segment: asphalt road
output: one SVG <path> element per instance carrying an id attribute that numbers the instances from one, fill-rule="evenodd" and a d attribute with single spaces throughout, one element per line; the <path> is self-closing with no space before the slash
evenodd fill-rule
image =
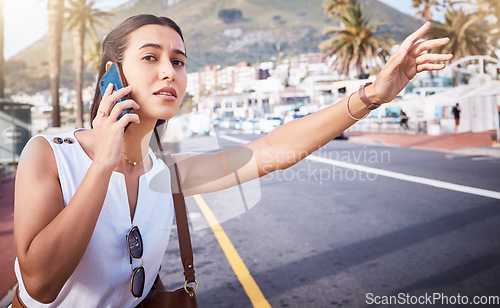
<path id="1" fill-rule="evenodd" d="M 473 300 L 500 300 L 500 199 L 403 180 L 308 160 L 304 160 L 291 168 L 273 173 L 262 178 L 244 192 L 257 197 L 258 201 L 247 204 L 248 210 L 221 224 L 271 307 L 396 307 L 400 304 L 420 302 L 429 307 L 438 307 L 447 302 L 469 307 Z M 369 146 L 334 140 L 313 155 L 358 165 L 457 184 L 481 189 L 500 192 L 500 159 L 450 155 L 445 153 L 394 147 Z M 202 217 L 192 197 L 187 199 L 194 228 L 192 237 L 199 290 L 197 294 L 200 307 L 251 307 L 251 303 L 209 227 L 203 228 Z M 169 289 L 181 287 L 183 282 L 176 235 L 173 231 L 162 269 L 162 276 Z M 215 213 L 218 207 L 227 208 L 228 202 L 241 203 L 237 197 L 217 193 L 202 196 Z M 213 138 L 197 137 L 182 145 L 183 149 L 215 147 Z M 238 146 L 236 142 L 218 138 L 221 147 Z M 246 140 L 256 139 L 257 135 L 229 135 Z M 391 299 L 395 305 L 386 304 Z M 497 296 L 492 298 L 474 296 Z M 484 304 L 477 307 L 490 307 Z"/>

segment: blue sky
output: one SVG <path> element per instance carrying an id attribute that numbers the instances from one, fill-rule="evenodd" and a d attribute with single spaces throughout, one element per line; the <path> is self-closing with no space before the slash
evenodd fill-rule
<path id="1" fill-rule="evenodd" d="M 47 4 L 47 0 L 4 0 L 5 35 L 4 52 L 6 60 L 21 50 L 25 48 L 43 36 L 47 30 L 46 8 Z M 409 14 L 414 14 L 416 10 L 411 7 L 411 0 L 379 0 L 399 10 Z M 128 0 L 95 0 L 99 7 L 104 10 L 117 6 Z"/>

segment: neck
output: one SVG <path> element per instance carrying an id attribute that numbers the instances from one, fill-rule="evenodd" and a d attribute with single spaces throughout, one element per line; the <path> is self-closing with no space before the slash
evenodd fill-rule
<path id="1" fill-rule="evenodd" d="M 149 143 L 153 132 L 154 126 L 156 122 L 152 123 L 143 123 L 142 120 L 140 124 L 131 124 L 127 129 L 124 134 L 124 140 L 122 149 L 122 153 L 131 161 L 139 162 L 147 155 L 149 147 Z"/>

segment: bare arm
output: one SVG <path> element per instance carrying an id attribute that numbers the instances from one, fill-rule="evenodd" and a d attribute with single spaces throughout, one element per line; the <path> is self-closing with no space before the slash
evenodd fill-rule
<path id="1" fill-rule="evenodd" d="M 128 100 L 119 104 L 112 111 L 109 117 L 100 117 L 94 120 L 94 159 L 82 182 L 68 204 L 64 206 L 55 157 L 50 146 L 43 137 L 34 138 L 27 144 L 21 156 L 16 176 L 15 192 L 14 239 L 24 285 L 31 297 L 43 303 L 53 302 L 79 263 L 89 243 L 103 205 L 112 171 L 120 159 L 123 131 L 128 122 L 138 122 L 137 115 L 129 114 L 116 121 L 118 115 L 124 108 L 139 107 L 132 101 Z M 130 90 L 121 89 L 110 95 L 111 88 L 108 88 L 101 103 L 107 114 L 112 107 L 112 103 Z"/>
<path id="2" fill-rule="evenodd" d="M 220 190 L 238 184 L 233 177 L 225 175 L 237 172 L 242 183 L 273 171 L 287 168 L 298 162 L 324 145 L 356 122 L 347 112 L 347 98 L 336 104 L 303 118 L 297 119 L 282 126 L 265 136 L 238 148 L 219 153 L 201 154 L 180 154 L 175 157 L 180 169 L 186 195 Z M 443 69 L 446 65 L 435 63 L 451 60 L 452 54 L 437 54 L 425 53 L 431 49 L 443 45 L 449 42 L 447 38 L 418 42 L 431 27 L 430 23 L 426 23 L 419 29 L 406 38 L 384 67 L 373 84 L 365 88 L 366 95 L 373 103 L 380 104 L 392 101 L 416 74 L 425 70 L 429 71 Z M 361 100 L 358 93 L 354 93 L 349 100 L 348 108 L 355 118 L 361 118 L 370 111 Z M 245 161 L 238 157 L 243 153 L 252 153 L 252 159 Z M 239 163 L 229 164 L 228 162 L 239 161 Z"/>
<path id="3" fill-rule="evenodd" d="M 91 237 L 103 203 L 112 170 L 101 168 L 93 163 L 77 192 L 65 208 L 63 200 L 55 159 L 49 144 L 41 136 L 30 141 L 23 152 L 16 177 L 14 232 L 15 236 L 16 250 L 19 261 L 24 283 L 27 290 L 33 298 L 46 303 L 53 301 L 66 281 L 71 275 L 83 256 Z"/>
<path id="4" fill-rule="evenodd" d="M 174 155 L 179 167 L 182 179 L 184 195 L 191 195 L 216 191 L 237 185 L 267 174 L 276 170 L 285 169 L 295 164 L 327 143 L 357 121 L 348 116 L 346 109 L 346 98 L 336 104 L 307 116 L 287 123 L 277 128 L 268 134 L 256 140 L 242 146 L 221 152 L 201 154 L 189 153 L 183 153 Z M 362 117 L 369 111 L 356 93 L 350 98 L 349 109 L 355 117 Z M 240 182 L 236 182 L 235 172 Z"/>

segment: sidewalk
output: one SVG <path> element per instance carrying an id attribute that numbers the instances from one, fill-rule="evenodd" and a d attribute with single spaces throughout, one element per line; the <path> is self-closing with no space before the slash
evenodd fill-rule
<path id="1" fill-rule="evenodd" d="M 346 134 L 351 142 L 367 144 L 396 146 L 423 149 L 440 151 L 455 154 L 500 157 L 500 145 L 492 143 L 492 135 L 496 131 L 486 131 L 488 132 L 472 133 L 446 134 L 437 136 L 421 135 L 391 134 L 365 133 L 348 133 Z"/>

